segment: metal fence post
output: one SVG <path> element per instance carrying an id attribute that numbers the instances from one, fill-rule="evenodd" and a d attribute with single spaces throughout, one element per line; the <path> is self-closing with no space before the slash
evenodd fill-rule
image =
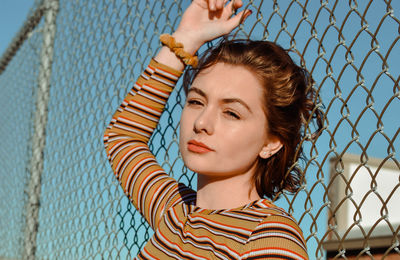
<path id="1" fill-rule="evenodd" d="M 53 57 L 53 50 L 56 28 L 56 18 L 59 7 L 59 0 L 46 0 L 42 3 L 45 9 L 43 32 L 43 40 L 40 58 L 40 68 L 38 80 L 38 89 L 36 98 L 36 109 L 34 117 L 34 133 L 32 141 L 32 156 L 30 164 L 31 173 L 27 192 L 28 196 L 26 216 L 26 227 L 24 253 L 24 259 L 34 259 L 36 252 L 36 240 L 39 224 L 38 220 L 40 203 L 41 179 L 44 163 L 45 133 L 47 122 L 48 105 L 51 75 L 51 68 Z"/>

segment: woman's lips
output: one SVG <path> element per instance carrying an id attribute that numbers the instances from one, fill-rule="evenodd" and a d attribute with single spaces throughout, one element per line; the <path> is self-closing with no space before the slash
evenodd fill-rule
<path id="1" fill-rule="evenodd" d="M 199 153 L 201 154 L 206 153 L 213 151 L 214 150 L 208 147 L 208 146 L 203 143 L 199 142 L 195 140 L 190 140 L 188 143 L 187 148 L 190 152 Z"/>

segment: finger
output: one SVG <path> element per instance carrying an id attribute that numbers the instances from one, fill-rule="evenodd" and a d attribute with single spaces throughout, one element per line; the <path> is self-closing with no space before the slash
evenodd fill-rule
<path id="1" fill-rule="evenodd" d="M 231 0 L 228 5 L 231 7 L 229 8 L 236 9 L 234 10 L 238 9 L 243 6 L 243 1 L 241 0 Z"/>
<path id="2" fill-rule="evenodd" d="M 252 11 L 250 10 L 245 10 L 238 13 L 238 14 L 234 16 L 230 19 L 226 21 L 226 28 L 228 34 L 230 32 L 246 20 L 248 16 L 252 14 Z"/>
<path id="3" fill-rule="evenodd" d="M 247 9 L 242 12 L 244 12 L 240 18 L 240 24 L 245 22 L 245 21 L 252 13 L 252 11 Z"/>
<path id="4" fill-rule="evenodd" d="M 215 2 L 216 6 L 217 11 L 218 10 L 223 8 L 225 3 L 225 0 L 216 0 L 216 4 Z"/>
<path id="5" fill-rule="evenodd" d="M 229 17 L 234 14 L 236 14 L 236 10 L 242 6 L 243 4 L 241 0 L 231 0 L 227 6 L 226 4 L 226 9 L 227 9 L 229 13 Z"/>
<path id="6" fill-rule="evenodd" d="M 242 7 L 243 3 L 242 0 L 232 0 L 233 8 L 236 9 L 240 9 L 238 8 Z"/>
<path id="7" fill-rule="evenodd" d="M 223 11 L 223 16 L 227 19 L 228 19 L 233 15 L 234 15 L 236 11 L 233 7 L 233 1 L 230 1 L 225 7 Z"/>
<path id="8" fill-rule="evenodd" d="M 208 7 L 210 11 L 215 11 L 216 9 L 216 0 L 208 0 Z"/>

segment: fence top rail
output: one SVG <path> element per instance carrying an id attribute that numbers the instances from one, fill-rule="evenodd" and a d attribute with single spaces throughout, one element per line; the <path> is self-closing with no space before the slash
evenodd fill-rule
<path id="1" fill-rule="evenodd" d="M 40 2 L 31 14 L 30 14 L 25 22 L 1 57 L 0 60 L 0 76 L 4 72 L 8 64 L 12 59 L 26 39 L 29 37 L 29 33 L 33 31 L 34 29 L 39 23 L 46 10 L 47 6 L 45 5 L 45 1 L 40 1 Z"/>

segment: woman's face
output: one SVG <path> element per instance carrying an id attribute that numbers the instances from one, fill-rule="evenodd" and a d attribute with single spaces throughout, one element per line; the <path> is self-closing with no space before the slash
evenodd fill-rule
<path id="1" fill-rule="evenodd" d="M 242 66 L 236 66 L 222 63 L 218 63 L 198 74 L 189 90 L 186 103 L 182 113 L 180 128 L 180 150 L 187 167 L 198 174 L 224 178 L 253 171 L 258 156 L 266 155 L 267 148 L 266 119 L 263 109 L 262 99 L 263 95 L 262 87 L 259 81 L 249 70 Z"/>

